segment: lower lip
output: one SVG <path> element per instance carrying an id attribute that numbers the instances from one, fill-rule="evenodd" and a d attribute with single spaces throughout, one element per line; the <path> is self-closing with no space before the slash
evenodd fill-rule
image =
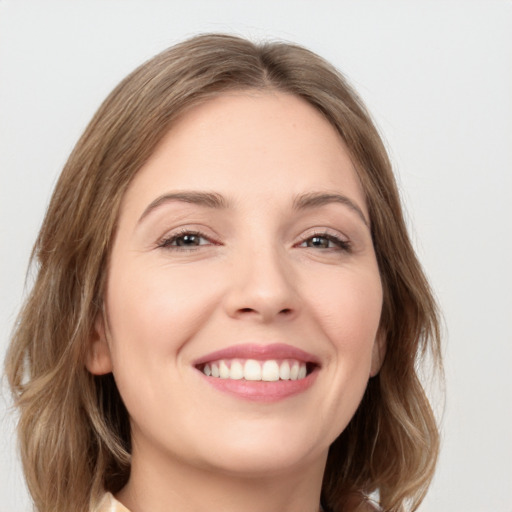
<path id="1" fill-rule="evenodd" d="M 264 381 L 253 381 L 225 379 L 217 377 L 208 377 L 201 372 L 201 374 L 208 384 L 218 390 L 245 400 L 273 403 L 301 393 L 310 388 L 316 379 L 318 372 L 317 368 L 303 379 L 293 380 L 282 380 L 270 382 Z"/>

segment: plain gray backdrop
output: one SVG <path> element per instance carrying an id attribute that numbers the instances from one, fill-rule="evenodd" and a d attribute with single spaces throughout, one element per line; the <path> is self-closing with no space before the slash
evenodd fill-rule
<path id="1" fill-rule="evenodd" d="M 25 292 L 24 281 L 29 255 L 55 181 L 72 147 L 103 98 L 134 67 L 175 42 L 200 32 L 222 31 L 256 39 L 277 38 L 298 42 L 327 58 L 348 76 L 370 108 L 389 148 L 399 182 L 414 243 L 439 300 L 445 320 L 446 407 L 433 387 L 433 395 L 441 421 L 443 441 L 440 465 L 421 512 L 512 512 L 512 386 L 511 381 L 512 335 L 512 3 L 508 1 L 340 1 L 260 0 L 256 2 L 203 0 L 173 1 L 129 0 L 41 1 L 0 0 L 0 290 L 0 352 L 4 354 L 10 331 Z M 0 512 L 29 511 L 30 507 L 15 449 L 14 423 L 5 384 L 0 402 Z"/>

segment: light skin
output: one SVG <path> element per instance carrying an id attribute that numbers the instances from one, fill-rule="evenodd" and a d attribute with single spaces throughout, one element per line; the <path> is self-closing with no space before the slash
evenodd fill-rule
<path id="1" fill-rule="evenodd" d="M 343 141 L 321 114 L 301 99 L 284 93 L 249 91 L 224 95 L 192 108 L 178 120 L 131 183 L 123 201 L 109 267 L 104 314 L 97 318 L 87 361 L 88 370 L 98 375 L 112 371 L 130 416 L 133 446 L 131 479 L 117 497 L 133 512 L 184 512 L 204 510 L 230 512 L 317 512 L 328 447 L 349 423 L 363 395 L 369 378 L 379 371 L 385 347 L 378 330 L 382 305 L 382 287 L 372 242 L 364 193 Z M 252 389 L 262 390 L 257 401 L 241 393 L 219 390 L 195 363 L 213 352 L 245 344 L 264 348 L 277 343 L 307 352 L 315 358 L 309 386 L 288 396 L 267 397 L 261 382 L 251 383 Z"/>

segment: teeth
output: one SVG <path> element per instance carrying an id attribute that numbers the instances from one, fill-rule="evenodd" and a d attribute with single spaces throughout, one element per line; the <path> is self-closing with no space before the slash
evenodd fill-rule
<path id="1" fill-rule="evenodd" d="M 244 378 L 244 369 L 242 365 L 239 361 L 234 361 L 231 365 L 229 378 L 235 380 L 239 380 Z"/>
<path id="2" fill-rule="evenodd" d="M 230 370 L 229 368 L 224 361 L 220 361 L 219 366 L 219 372 L 220 378 L 221 378 L 225 379 L 230 377 Z"/>
<path id="3" fill-rule="evenodd" d="M 279 375 L 280 379 L 285 380 L 289 380 L 290 378 L 290 366 L 288 362 L 289 361 L 284 361 L 281 365 L 279 369 Z"/>
<path id="4" fill-rule="evenodd" d="M 262 369 L 262 381 L 275 381 L 279 380 L 279 366 L 276 361 L 272 360 L 264 362 Z"/>
<path id="5" fill-rule="evenodd" d="M 245 380 L 253 381 L 257 381 L 261 380 L 261 366 L 257 361 L 248 359 L 245 363 L 244 368 L 244 376 Z"/>
<path id="6" fill-rule="evenodd" d="M 298 362 L 294 362 L 291 368 L 290 373 L 290 379 L 293 380 L 297 380 L 298 378 L 299 370 L 299 366 Z"/>
<path id="7" fill-rule="evenodd" d="M 305 378 L 307 375 L 306 363 L 295 360 L 269 360 L 261 361 L 252 359 L 244 360 L 221 360 L 205 364 L 202 371 L 205 375 L 217 378 L 237 380 L 244 379 L 248 381 L 264 381 L 273 382 L 281 380 L 296 380 Z"/>

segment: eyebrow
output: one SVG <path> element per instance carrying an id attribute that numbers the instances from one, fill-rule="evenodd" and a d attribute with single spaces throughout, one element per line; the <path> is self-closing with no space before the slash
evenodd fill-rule
<path id="1" fill-rule="evenodd" d="M 353 201 L 349 198 L 343 195 L 335 193 L 313 192 L 300 195 L 295 198 L 293 203 L 293 207 L 298 210 L 302 210 L 306 209 L 315 208 L 334 203 L 339 203 L 344 205 L 357 214 L 357 215 L 367 227 L 370 227 L 369 221 L 366 218 L 361 208 Z"/>
<path id="2" fill-rule="evenodd" d="M 184 192 L 167 193 L 160 196 L 150 203 L 139 218 L 139 223 L 154 210 L 164 204 L 177 201 L 193 204 L 215 209 L 225 209 L 229 207 L 229 204 L 225 197 L 218 193 L 195 191 L 182 191 Z M 299 195 L 294 198 L 293 204 L 293 208 L 297 210 L 302 210 L 311 209 L 334 203 L 338 203 L 346 206 L 357 214 L 357 215 L 368 228 L 369 223 L 360 207 L 353 201 L 349 198 L 343 195 L 335 193 L 314 192 Z"/>
<path id="3" fill-rule="evenodd" d="M 149 204 L 144 211 L 139 219 L 139 223 L 153 211 L 162 205 L 171 202 L 183 202 L 203 206 L 210 208 L 223 209 L 228 207 L 228 204 L 226 200 L 222 195 L 215 193 L 195 191 L 185 191 L 183 192 L 169 193 L 161 195 Z"/>

